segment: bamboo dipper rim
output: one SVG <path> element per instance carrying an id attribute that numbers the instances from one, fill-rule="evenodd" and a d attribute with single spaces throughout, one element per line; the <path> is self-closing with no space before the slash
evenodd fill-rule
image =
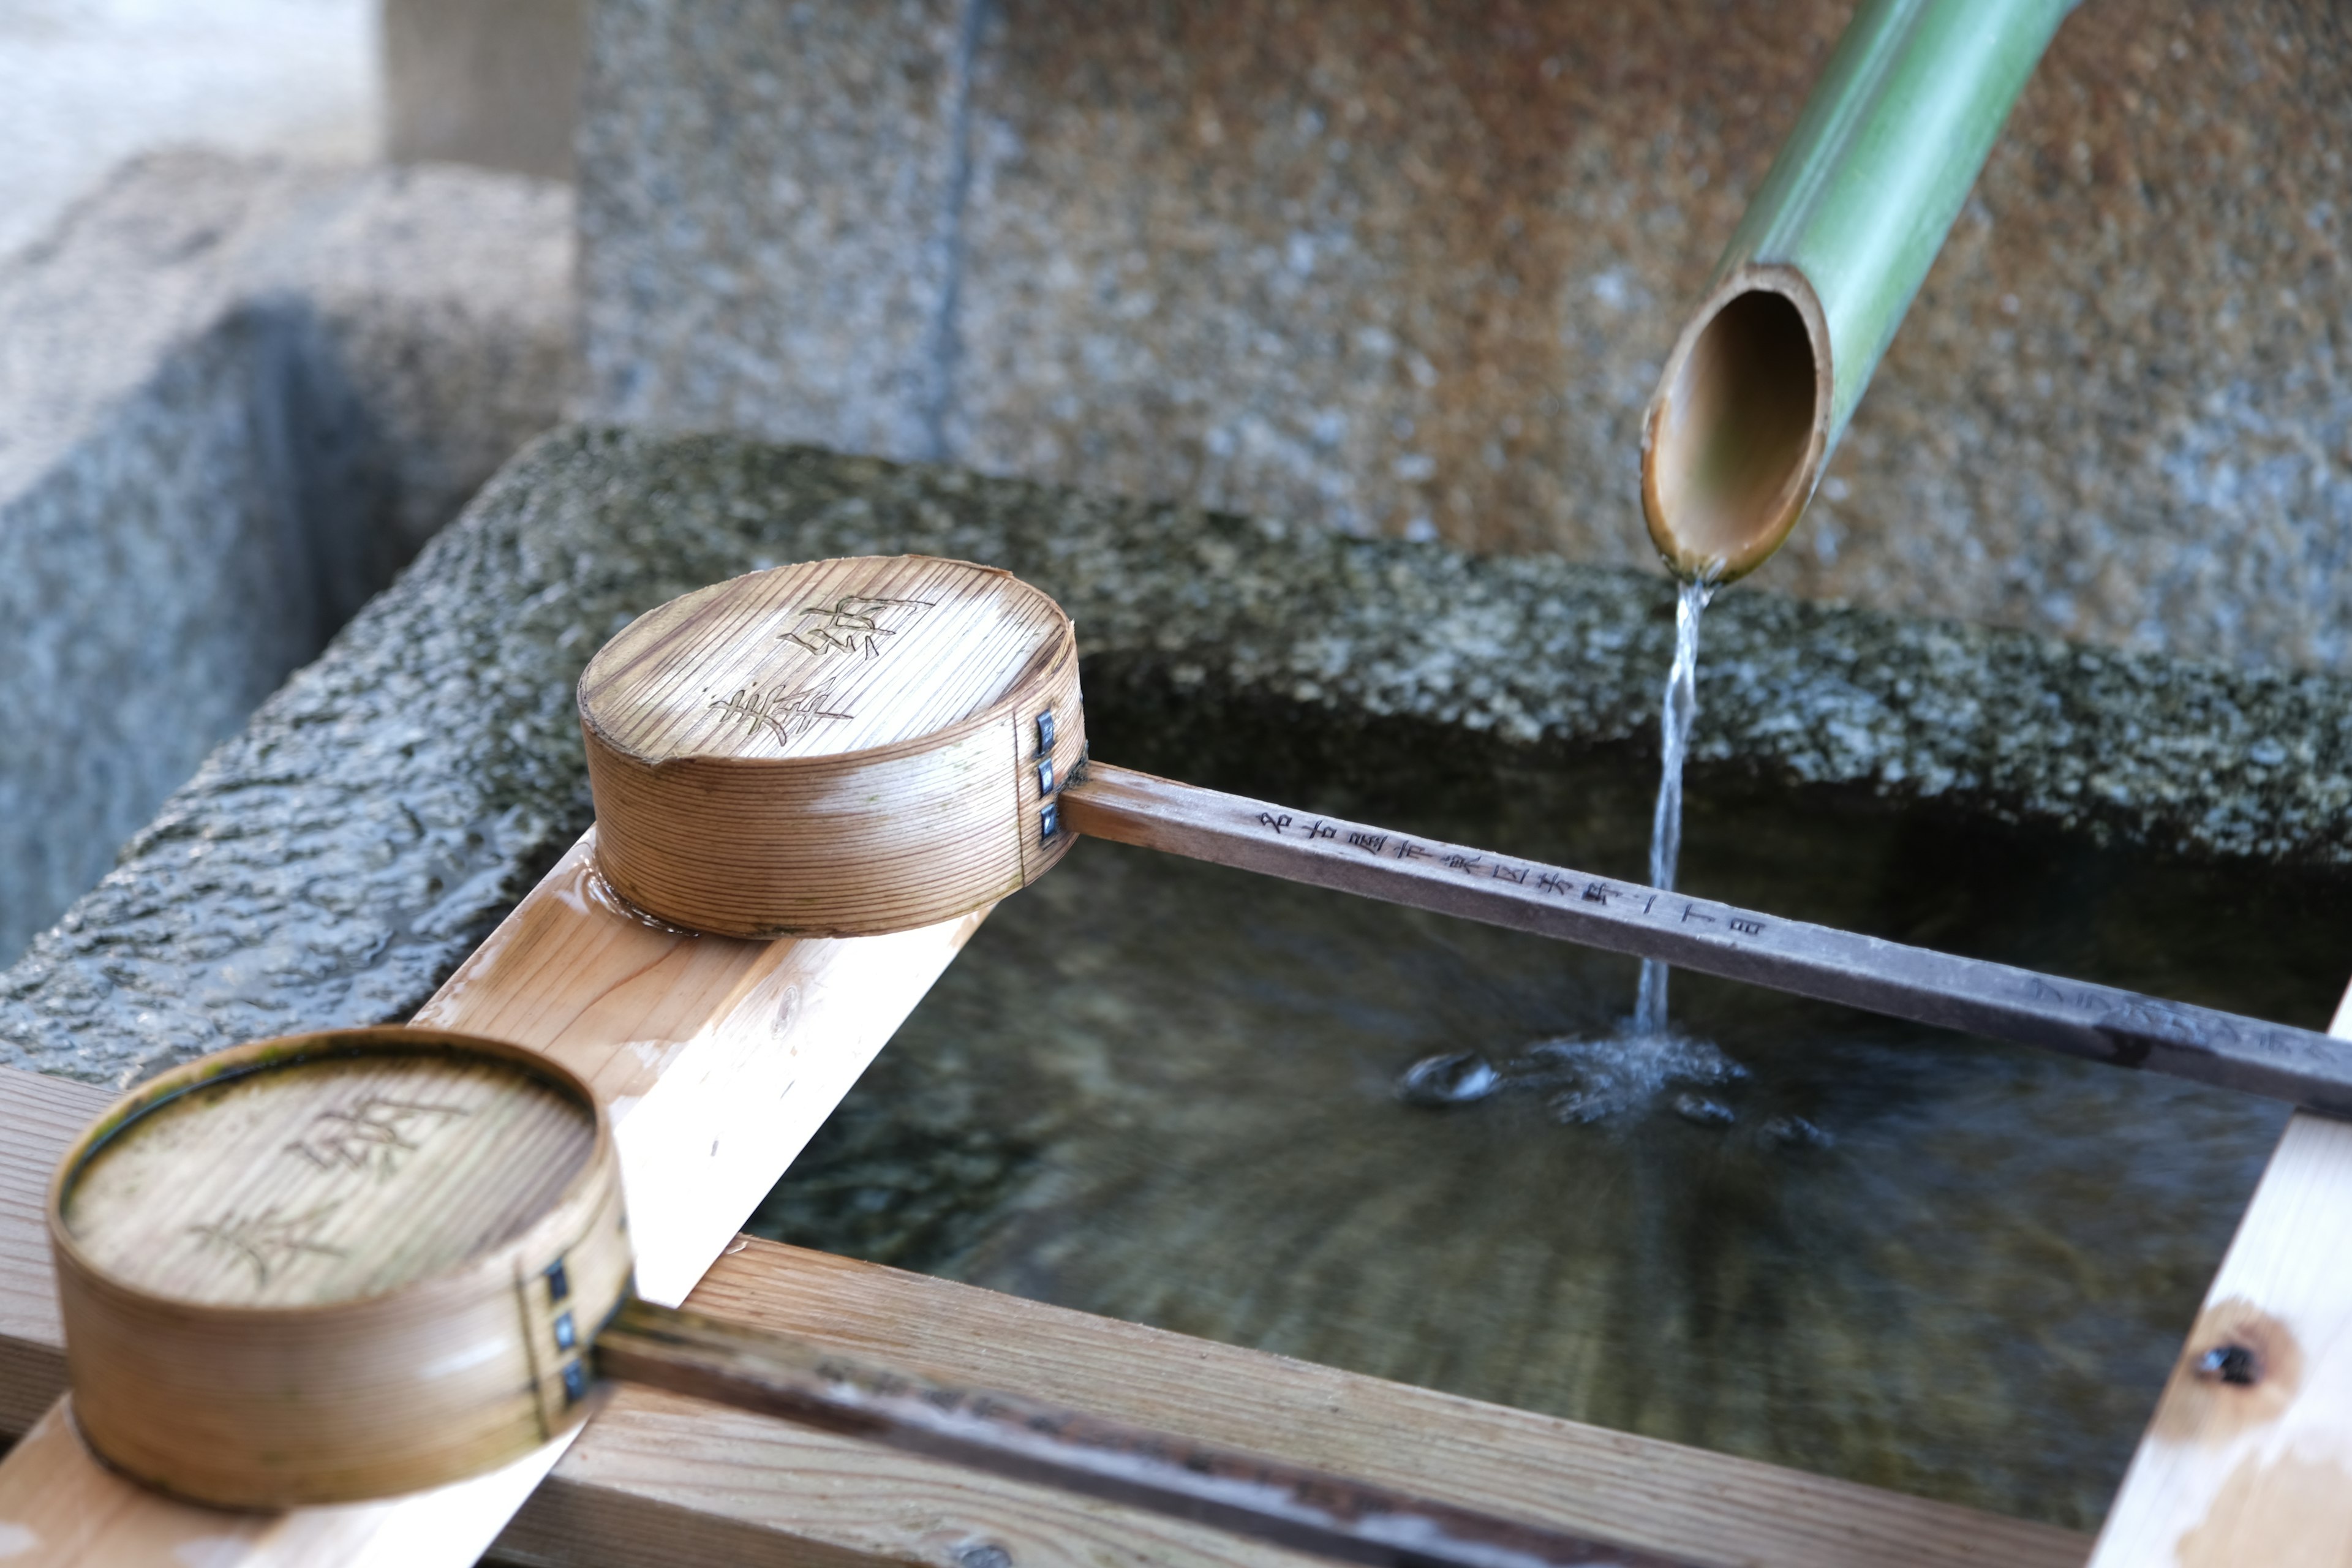
<path id="1" fill-rule="evenodd" d="M 175 1068 L 123 1096 L 73 1142 L 53 1174 L 46 1206 L 75 1425 L 91 1453 L 152 1488 L 214 1507 L 273 1509 L 356 1501 L 436 1487 L 497 1468 L 577 1425 L 593 1405 L 588 1345 L 629 1288 L 633 1268 L 615 1142 L 607 1114 L 580 1077 L 526 1047 L 453 1030 L 388 1026 L 320 1031 L 239 1046 Z"/>
<path id="2" fill-rule="evenodd" d="M 529 1247 L 547 1222 L 562 1216 L 573 1194 L 612 1164 L 614 1155 L 610 1115 L 586 1082 L 562 1065 L 537 1051 L 489 1037 L 421 1026 L 389 1025 L 298 1033 L 223 1049 L 171 1068 L 121 1096 L 69 1144 L 53 1173 L 45 1201 L 45 1222 L 59 1265 L 69 1267 L 82 1280 L 111 1293 L 169 1304 L 174 1312 L 222 1325 L 262 1326 L 312 1309 L 278 1304 L 188 1300 L 124 1279 L 81 1247 L 64 1215 L 77 1182 L 98 1156 L 147 1116 L 205 1089 L 312 1063 L 394 1055 L 496 1060 L 543 1083 L 586 1114 L 594 1128 L 588 1152 L 561 1196 L 520 1231 L 450 1266 L 324 1304 L 331 1310 L 366 1309 L 462 1285 L 478 1274 L 511 1268 L 509 1255 Z"/>
<path id="3" fill-rule="evenodd" d="M 1030 689 L 1038 675 L 1050 671 L 1063 651 L 1060 646 L 1051 641 L 1042 644 L 1014 676 L 1005 693 L 963 718 L 922 733 L 869 746 L 797 756 L 766 757 L 719 752 L 688 752 L 646 759 L 615 735 L 595 711 L 588 682 L 609 643 L 592 658 L 578 683 L 576 702 L 583 730 L 594 742 L 629 758 L 636 765 L 657 772 L 688 767 L 760 773 L 796 764 L 856 764 L 894 761 L 928 752 L 999 723 L 1033 697 Z M 1067 630 L 1075 625 L 1054 599 L 1006 569 L 947 558 L 929 558 L 1003 578 L 1048 605 Z M 722 588 L 767 573 L 757 572 L 726 579 L 682 597 Z"/>
<path id="4" fill-rule="evenodd" d="M 760 772 L 799 764 L 856 764 L 892 761 L 929 752 L 998 723 L 1033 696 L 1029 688 L 1059 659 L 1065 645 L 1051 638 L 1043 642 L 1010 679 L 1004 693 L 962 718 L 917 734 L 872 745 L 779 757 L 747 755 L 740 752 L 697 750 L 649 759 L 617 736 L 598 714 L 595 698 L 619 678 L 619 671 L 607 674 L 590 689 L 601 661 L 640 622 L 687 599 L 713 595 L 751 580 L 840 562 L 923 563 L 967 570 L 994 579 L 1039 603 L 1074 639 L 1075 624 L 1056 600 L 1005 568 L 950 557 L 901 553 L 894 556 L 839 557 L 766 568 L 724 579 L 677 596 L 634 618 L 592 656 L 576 686 L 576 703 L 583 728 L 594 741 L 642 767 L 657 770 L 686 766 Z"/>
<path id="5" fill-rule="evenodd" d="M 1680 332 L 1644 416 L 1642 443 L 1642 500 L 1650 538 L 1668 565 L 1681 577 L 1723 584 L 1748 574 L 1780 549 L 1812 497 L 1828 458 L 1833 402 L 1832 346 L 1826 314 L 1812 283 L 1797 266 L 1748 261 L 1731 268 L 1711 289 Z M 1785 416 L 1759 433 L 1767 445 L 1761 485 L 1748 462 L 1731 487 L 1741 492 L 1726 503 L 1709 469 L 1720 460 L 1725 443 L 1742 439 L 1733 424 L 1748 426 L 1748 439 L 1759 435 L 1753 405 L 1759 389 L 1782 393 L 1799 380 L 1810 383 L 1810 416 L 1801 426 Z M 1794 313 L 1809 364 L 1793 364 L 1786 313 Z"/>

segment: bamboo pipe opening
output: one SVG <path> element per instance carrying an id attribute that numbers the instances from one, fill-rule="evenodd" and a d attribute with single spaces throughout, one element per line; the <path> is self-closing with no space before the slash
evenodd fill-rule
<path id="1" fill-rule="evenodd" d="M 1642 499 L 1652 540 L 1679 575 L 1729 582 L 1759 565 L 1783 542 L 1811 495 L 1827 455 L 1832 385 L 1829 337 L 1822 308 L 1809 282 L 1792 267 L 1751 264 L 1734 269 L 1686 326 L 1670 357 L 1644 423 Z"/>

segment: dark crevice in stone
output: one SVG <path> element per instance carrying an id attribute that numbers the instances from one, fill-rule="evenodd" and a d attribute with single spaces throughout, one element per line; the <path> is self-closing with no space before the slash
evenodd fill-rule
<path id="1" fill-rule="evenodd" d="M 292 525 L 289 556 L 306 564 L 310 605 L 310 658 L 412 559 L 423 542 L 403 526 L 401 483 L 380 420 L 338 352 L 333 332 L 310 300 L 290 295 L 263 301 L 251 310 L 268 323 L 263 374 L 257 389 L 257 417 L 272 426 L 275 468 L 287 495 L 283 512 Z"/>
<path id="2" fill-rule="evenodd" d="M 956 384 L 963 350 L 960 316 L 966 264 L 966 226 L 972 178 L 972 102 L 982 37 L 990 19 L 989 0 L 965 0 L 959 16 L 957 37 L 950 66 L 954 83 L 950 121 L 950 160 L 935 241 L 941 254 L 941 285 L 929 352 L 932 379 L 922 415 L 927 458 L 937 462 L 949 457 Z"/>

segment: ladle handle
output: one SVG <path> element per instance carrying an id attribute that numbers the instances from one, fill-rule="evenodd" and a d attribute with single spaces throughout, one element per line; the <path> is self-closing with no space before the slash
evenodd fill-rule
<path id="1" fill-rule="evenodd" d="M 787 1337 L 727 1324 L 679 1310 L 633 1300 L 623 1308 L 595 1342 L 598 1369 L 608 1377 L 709 1401 L 1006 1477 L 1199 1522 L 1277 1545 L 1349 1562 L 1416 1568 L 1493 1568 L 1496 1563 L 1691 1568 L 1683 1562 L 1475 1511 L 1013 1395 L 948 1386 L 913 1373 L 856 1363 Z"/>
<path id="2" fill-rule="evenodd" d="M 1985 961 L 1963 958 L 1525 859 L 1303 811 L 1096 763 L 1061 795 L 1062 817 L 1076 832 L 1591 946 L 1926 1024 L 1984 1035 L 2352 1116 L 2352 1044 L 2322 1034 Z"/>

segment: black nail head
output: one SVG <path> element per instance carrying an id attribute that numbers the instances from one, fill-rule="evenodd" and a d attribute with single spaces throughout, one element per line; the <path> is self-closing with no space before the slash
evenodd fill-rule
<path id="1" fill-rule="evenodd" d="M 2197 1370 L 2200 1375 L 2236 1386 L 2251 1386 L 2259 1380 L 2259 1369 L 2254 1352 L 2244 1345 L 2228 1344 L 2208 1350 L 2198 1360 Z"/>

